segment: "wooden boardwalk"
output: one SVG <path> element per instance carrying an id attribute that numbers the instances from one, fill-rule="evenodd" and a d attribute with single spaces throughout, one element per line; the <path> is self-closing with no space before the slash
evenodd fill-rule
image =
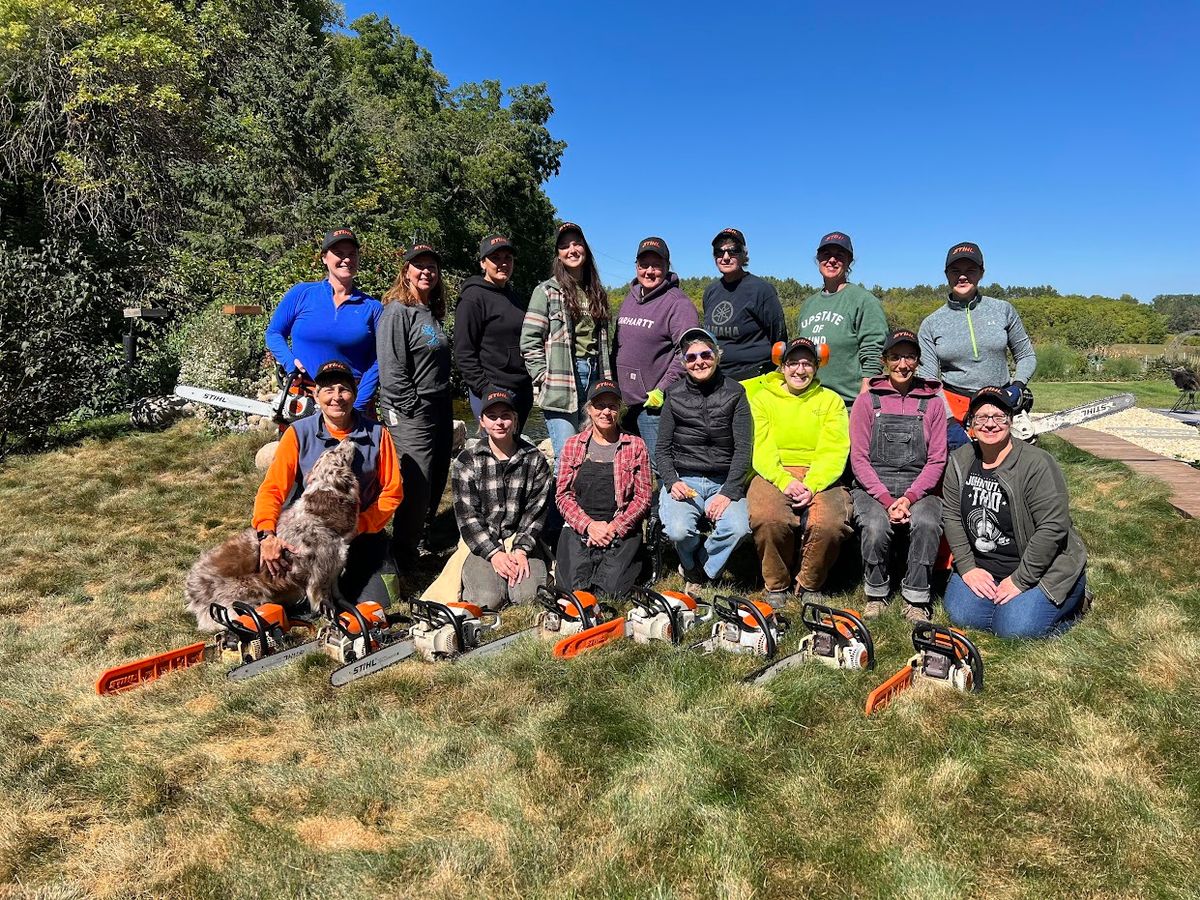
<path id="1" fill-rule="evenodd" d="M 1200 470 L 1180 461 L 1168 459 L 1120 438 L 1080 426 L 1075 426 L 1055 432 L 1056 436 L 1061 437 L 1080 449 L 1101 458 L 1119 461 L 1127 465 L 1137 473 L 1159 478 L 1168 484 L 1173 492 L 1169 502 L 1187 518 L 1200 518 Z"/>

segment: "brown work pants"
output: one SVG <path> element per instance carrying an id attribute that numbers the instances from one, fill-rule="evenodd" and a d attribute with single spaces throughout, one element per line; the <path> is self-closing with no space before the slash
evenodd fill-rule
<path id="1" fill-rule="evenodd" d="M 821 589 L 838 555 L 841 543 L 851 532 L 848 524 L 850 509 L 849 494 L 842 485 L 836 484 L 816 494 L 807 509 L 797 511 L 792 507 L 790 499 L 771 483 L 755 474 L 747 492 L 750 523 L 767 590 L 817 591 Z M 788 466 L 785 470 L 802 481 L 809 468 Z"/>

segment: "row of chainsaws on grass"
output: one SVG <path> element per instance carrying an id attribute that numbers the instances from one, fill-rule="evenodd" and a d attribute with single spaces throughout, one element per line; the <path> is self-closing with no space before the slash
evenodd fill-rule
<path id="1" fill-rule="evenodd" d="M 763 683 L 796 666 L 814 663 L 845 671 L 874 670 L 876 651 L 869 629 L 857 612 L 809 602 L 803 604 L 800 620 L 806 631 L 794 653 L 780 655 L 781 639 L 791 628 L 788 618 L 764 602 L 718 594 L 709 605 L 685 593 L 636 588 L 629 597 L 632 606 L 625 617 L 590 593 L 541 587 L 537 594 L 538 612 L 534 626 L 491 640 L 485 639 L 501 625 L 501 614 L 466 602 L 409 601 L 409 615 L 387 612 L 376 602 L 338 603 L 319 620 L 292 615 L 280 604 L 213 606 L 212 615 L 223 629 L 209 642 L 200 642 L 105 671 L 95 683 L 99 695 L 126 691 L 178 669 L 217 659 L 234 664 L 225 675 L 231 682 L 247 679 L 314 652 L 324 652 L 340 665 L 328 676 L 332 686 L 339 687 L 417 655 L 429 662 L 459 662 L 497 654 L 523 638 L 534 637 L 553 643 L 554 656 L 566 659 L 625 638 L 640 643 L 660 642 L 700 652 L 726 652 L 760 658 L 764 664 L 743 679 L 748 683 Z M 976 646 L 960 631 L 926 622 L 916 625 L 911 636 L 915 652 L 906 665 L 871 692 L 866 704 L 866 715 L 885 707 L 897 694 L 922 681 L 968 692 L 983 688 L 983 660 Z M 708 637 L 691 643 L 689 637 L 707 632 Z"/>

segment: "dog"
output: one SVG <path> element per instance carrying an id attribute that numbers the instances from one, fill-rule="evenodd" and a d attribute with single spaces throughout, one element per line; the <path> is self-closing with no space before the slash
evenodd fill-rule
<path id="1" fill-rule="evenodd" d="M 274 578 L 260 566 L 258 537 L 254 529 L 247 529 L 205 553 L 190 570 L 185 582 L 186 609 L 196 616 L 199 629 L 210 634 L 222 629 L 210 614 L 210 605 L 217 604 L 230 609 L 236 601 L 255 607 L 268 601 L 292 606 L 307 598 L 309 609 L 314 615 L 329 605 L 345 562 L 349 544 L 355 535 L 359 510 L 359 484 L 352 467 L 357 448 L 349 439 L 323 452 L 307 475 L 302 496 L 282 512 L 275 531 L 280 539 L 292 547 L 286 572 Z"/>

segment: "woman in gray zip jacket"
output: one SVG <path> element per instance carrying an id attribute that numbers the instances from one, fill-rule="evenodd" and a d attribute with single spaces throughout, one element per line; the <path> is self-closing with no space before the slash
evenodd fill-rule
<path id="1" fill-rule="evenodd" d="M 378 326 L 377 344 L 380 378 L 380 417 L 390 433 L 400 459 L 404 495 L 393 520 L 392 554 L 400 567 L 411 566 L 417 559 L 429 522 L 436 513 L 449 475 L 453 425 L 452 400 L 450 391 L 451 345 L 443 326 L 446 309 L 439 254 L 428 244 L 415 244 L 404 256 L 401 271 L 392 287 L 383 295 L 384 309 Z"/>
<path id="2" fill-rule="evenodd" d="M 985 386 L 974 395 L 965 418 L 974 435 L 974 441 L 952 452 L 943 481 L 943 527 L 954 558 L 954 567 L 943 603 L 953 625 L 988 631 L 1007 638 L 1046 637 L 1067 631 L 1086 608 L 1086 550 L 1070 519 L 1068 491 L 1060 467 L 1046 451 L 1012 438 L 1011 426 L 1014 409 L 1007 392 L 999 386 Z"/>

